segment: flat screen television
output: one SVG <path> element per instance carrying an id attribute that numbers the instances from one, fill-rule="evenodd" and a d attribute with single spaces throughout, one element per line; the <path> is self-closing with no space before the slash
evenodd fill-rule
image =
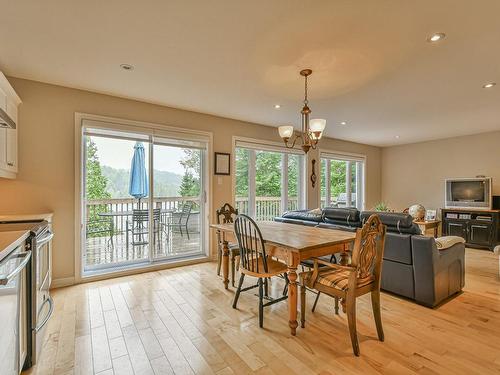
<path id="1" fill-rule="evenodd" d="M 446 179 L 445 184 L 445 208 L 454 208 L 486 210 L 491 209 L 492 201 L 492 182 L 490 177 L 479 177 L 477 178 L 466 178 Z"/>

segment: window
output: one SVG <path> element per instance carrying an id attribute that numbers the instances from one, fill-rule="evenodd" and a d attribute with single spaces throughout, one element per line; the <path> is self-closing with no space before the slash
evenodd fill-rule
<path id="1" fill-rule="evenodd" d="M 237 142 L 235 152 L 235 196 L 236 206 L 240 212 L 248 215 L 258 220 L 270 220 L 288 210 L 303 209 L 305 200 L 304 195 L 304 156 L 298 150 L 288 150 L 284 151 L 282 147 L 272 146 L 248 142 Z"/>
<path id="2" fill-rule="evenodd" d="M 321 163 L 321 207 L 331 206 L 336 207 L 355 207 L 360 210 L 364 209 L 364 174 L 365 158 L 360 156 L 356 156 L 326 153 L 320 153 Z"/>

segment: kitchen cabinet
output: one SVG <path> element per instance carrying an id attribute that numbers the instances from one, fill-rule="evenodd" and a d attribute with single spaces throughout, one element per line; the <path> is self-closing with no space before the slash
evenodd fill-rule
<path id="1" fill-rule="evenodd" d="M 0 127 L 0 177 L 9 178 L 16 178 L 18 170 L 18 133 L 19 129 L 18 114 L 18 106 L 22 102 L 2 72 L 0 72 L 0 108 L 12 119 L 16 126 L 13 128 L 4 126 Z"/>

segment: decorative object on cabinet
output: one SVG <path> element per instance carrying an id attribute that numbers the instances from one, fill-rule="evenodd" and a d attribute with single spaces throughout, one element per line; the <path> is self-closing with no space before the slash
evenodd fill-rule
<path id="1" fill-rule="evenodd" d="M 230 175 L 230 153 L 223 153 L 215 152 L 214 174 L 217 175 Z"/>
<path id="2" fill-rule="evenodd" d="M 2 72 L 0 72 L 0 177 L 15 179 L 18 169 L 18 131 L 19 127 L 18 120 L 18 105 L 22 102 Z"/>
<path id="3" fill-rule="evenodd" d="M 425 217 L 425 221 L 431 221 L 436 220 L 436 210 L 430 210 L 430 209 L 426 211 Z"/>
<path id="4" fill-rule="evenodd" d="M 426 210 L 421 204 L 416 204 L 409 207 L 408 212 L 416 221 L 421 221 L 425 218 Z"/>
<path id="5" fill-rule="evenodd" d="M 314 158 L 312 161 L 312 172 L 310 178 L 310 179 L 312 183 L 312 187 L 314 188 L 317 180 L 317 177 L 315 171 L 315 165 L 316 161 Z"/>

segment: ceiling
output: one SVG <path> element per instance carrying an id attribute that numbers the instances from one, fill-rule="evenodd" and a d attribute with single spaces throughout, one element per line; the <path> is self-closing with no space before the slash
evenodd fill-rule
<path id="1" fill-rule="evenodd" d="M 250 1 L 216 0 L 136 1 L 128 0 L 46 1 L 0 0 L 0 69 L 7 75 L 78 88 L 268 125 L 294 124 L 299 130 L 303 83 L 298 71 L 305 67 L 313 69 L 309 89 L 312 117 L 327 118 L 327 136 L 379 146 L 387 146 L 496 130 L 500 130 L 500 1 L 496 0 L 376 0 L 256 0 Z M 425 40 L 434 32 L 446 32 L 444 41 L 431 44 Z M 499 82 L 493 89 L 483 89 L 482 85 L 491 81 Z M 123 63 L 132 64 L 135 70 L 125 71 L 119 67 Z"/>

